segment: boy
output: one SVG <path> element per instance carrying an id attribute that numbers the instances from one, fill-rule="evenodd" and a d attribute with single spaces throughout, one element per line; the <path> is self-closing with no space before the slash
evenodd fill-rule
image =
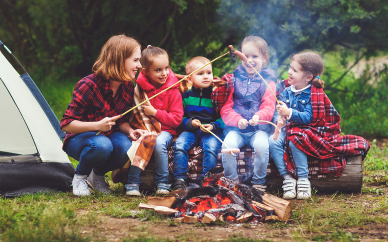
<path id="1" fill-rule="evenodd" d="M 173 190 L 185 189 L 188 167 L 188 151 L 196 145 L 200 145 L 203 151 L 202 173 L 200 179 L 211 169 L 216 166 L 218 153 L 222 143 L 215 137 L 200 126 L 201 124 L 222 139 L 224 123 L 213 106 L 211 98 L 213 77 L 212 66 L 208 65 L 188 78 L 189 83 L 193 85 L 191 89 L 182 94 L 184 112 L 184 116 L 181 125 L 183 131 L 177 139 L 174 148 L 174 176 L 175 182 L 173 185 Z M 206 57 L 194 57 L 186 63 L 186 73 L 187 75 L 206 64 L 210 62 Z"/>

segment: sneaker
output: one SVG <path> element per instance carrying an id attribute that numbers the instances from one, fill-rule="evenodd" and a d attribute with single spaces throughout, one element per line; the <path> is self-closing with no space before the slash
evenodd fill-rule
<path id="1" fill-rule="evenodd" d="M 164 183 L 160 183 L 157 185 L 157 189 L 156 194 L 161 195 L 167 195 L 171 192 L 169 190 L 171 185 L 169 184 Z"/>
<path id="2" fill-rule="evenodd" d="M 297 199 L 307 199 L 311 197 L 311 186 L 310 181 L 306 178 L 299 178 L 297 182 Z"/>
<path id="3" fill-rule="evenodd" d="M 174 182 L 172 190 L 174 190 L 172 191 L 184 189 L 188 186 L 186 186 L 186 182 L 182 179 L 178 179 Z"/>
<path id="4" fill-rule="evenodd" d="M 127 184 L 125 185 L 126 191 L 126 195 L 131 196 L 141 196 L 141 194 L 139 190 L 139 184 Z"/>
<path id="5" fill-rule="evenodd" d="M 254 188 L 262 192 L 265 192 L 267 187 L 266 185 L 262 185 L 256 184 L 252 186 Z"/>
<path id="6" fill-rule="evenodd" d="M 109 185 L 106 181 L 104 176 L 99 176 L 97 175 L 92 171 L 88 177 L 87 176 L 87 180 L 91 185 L 94 190 L 100 192 L 104 194 L 108 194 L 112 193 L 112 192 L 109 187 Z"/>
<path id="7" fill-rule="evenodd" d="M 283 191 L 283 198 L 286 199 L 292 199 L 296 197 L 296 180 L 293 178 L 287 178 L 283 180 L 283 187 L 282 185 Z"/>
<path id="8" fill-rule="evenodd" d="M 73 192 L 74 195 L 77 196 L 90 196 L 91 194 L 87 182 L 87 176 L 85 175 L 77 175 L 75 174 L 72 182 Z"/>

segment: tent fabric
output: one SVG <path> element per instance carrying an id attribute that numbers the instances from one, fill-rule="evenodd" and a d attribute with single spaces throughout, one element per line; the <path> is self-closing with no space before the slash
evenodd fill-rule
<path id="1" fill-rule="evenodd" d="M 45 191 L 54 189 L 64 191 L 70 190 L 70 186 L 74 173 L 74 168 L 70 162 L 67 155 L 62 149 L 62 143 L 60 138 L 63 136 L 63 132 L 59 130 L 59 123 L 45 99 L 28 74 L 25 74 L 21 77 L 0 51 L 0 109 L 1 113 L 0 126 L 0 195 L 13 194 L 12 196 L 20 195 L 27 192 Z"/>
<path id="2" fill-rule="evenodd" d="M 30 91 L 38 102 L 41 107 L 45 113 L 51 124 L 54 128 L 57 134 L 61 140 L 63 140 L 65 136 L 65 132 L 61 130 L 60 125 L 60 124 L 54 113 L 50 107 L 48 103 L 34 82 L 28 73 L 26 73 L 20 76 L 29 89 Z"/>

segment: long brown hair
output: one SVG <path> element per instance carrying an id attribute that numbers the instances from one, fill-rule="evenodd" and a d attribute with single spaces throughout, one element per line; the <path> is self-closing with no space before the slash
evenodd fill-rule
<path id="1" fill-rule="evenodd" d="M 319 88 L 323 88 L 324 86 L 324 81 L 319 78 L 322 74 L 324 70 L 324 65 L 323 61 L 321 57 L 318 53 L 311 51 L 304 51 L 296 54 L 291 57 L 291 61 L 295 61 L 299 63 L 302 67 L 305 74 L 309 74 L 313 75 L 313 77 L 311 81 L 310 80 L 311 84 Z"/>
<path id="2" fill-rule="evenodd" d="M 122 82 L 132 81 L 125 69 L 125 60 L 130 57 L 136 48 L 142 48 L 138 41 L 133 38 L 126 36 L 123 34 L 121 35 L 112 36 L 105 44 L 102 48 L 99 56 L 93 66 L 92 70 L 95 74 L 101 78 L 106 80 L 110 80 Z"/>

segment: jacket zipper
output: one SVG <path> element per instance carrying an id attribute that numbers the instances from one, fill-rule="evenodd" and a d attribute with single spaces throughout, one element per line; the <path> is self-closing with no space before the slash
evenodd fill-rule
<path id="1" fill-rule="evenodd" d="M 248 78 L 248 86 L 250 84 L 251 80 L 251 78 Z"/>
<path id="2" fill-rule="evenodd" d="M 201 106 L 202 93 L 202 89 L 200 92 L 200 97 L 199 106 Z"/>

